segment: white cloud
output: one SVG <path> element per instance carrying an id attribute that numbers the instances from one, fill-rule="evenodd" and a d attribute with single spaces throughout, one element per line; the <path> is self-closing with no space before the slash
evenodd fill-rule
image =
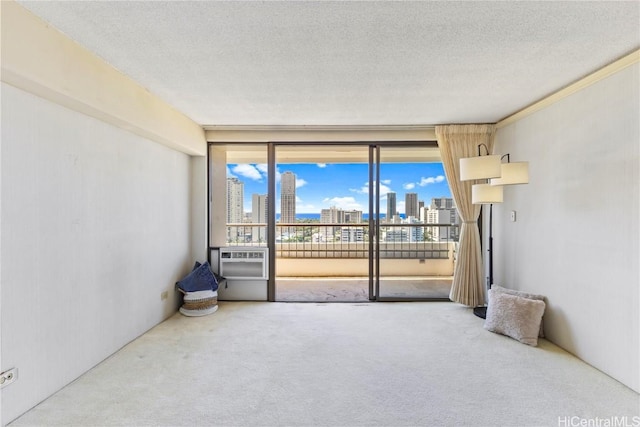
<path id="1" fill-rule="evenodd" d="M 357 191 L 358 193 L 363 194 L 369 194 L 369 186 L 367 185 L 363 185 L 360 190 Z"/>
<path id="2" fill-rule="evenodd" d="M 266 178 L 268 175 L 268 165 L 266 164 L 256 164 L 255 166 L 257 170 L 259 170 L 264 177 Z M 276 182 L 280 182 L 280 172 L 276 167 Z"/>
<path id="3" fill-rule="evenodd" d="M 441 175 L 439 175 L 435 177 L 427 177 L 429 178 L 422 177 L 418 185 L 422 187 L 431 184 L 440 183 L 444 181 L 445 177 Z"/>
<path id="4" fill-rule="evenodd" d="M 386 196 L 387 193 L 392 192 L 394 191 L 389 187 L 383 184 L 381 184 L 380 187 L 380 194 Z"/>
<path id="5" fill-rule="evenodd" d="M 421 177 L 420 181 L 416 183 L 407 183 L 403 184 L 403 189 L 407 190 L 411 190 L 415 189 L 416 185 L 422 187 L 432 184 L 440 183 L 444 181 L 445 181 L 445 177 L 441 175 L 439 175 L 435 177 Z"/>
<path id="6" fill-rule="evenodd" d="M 314 205 L 309 203 L 305 203 L 297 194 L 296 196 L 296 212 L 299 213 L 312 213 L 320 211 Z"/>
<path id="7" fill-rule="evenodd" d="M 226 177 L 229 178 L 235 178 L 238 177 L 234 174 L 232 172 L 227 165 L 226 170 Z"/>
<path id="8" fill-rule="evenodd" d="M 391 184 L 391 180 L 389 179 L 383 180 L 385 179 L 381 180 L 381 183 L 386 185 L 390 185 Z"/>
<path id="9" fill-rule="evenodd" d="M 317 167 L 321 168 L 325 168 L 327 165 L 324 163 L 319 163 L 318 162 Z"/>
<path id="10" fill-rule="evenodd" d="M 364 210 L 361 204 L 354 199 L 356 198 L 349 196 L 341 197 L 326 198 L 322 201 L 329 206 L 335 206 L 342 209 L 347 210 Z"/>
<path id="11" fill-rule="evenodd" d="M 296 178 L 296 180 L 295 184 L 296 188 L 299 188 L 307 184 L 307 181 L 301 178 Z"/>
<path id="12" fill-rule="evenodd" d="M 381 181 L 380 188 L 380 194 L 385 198 L 386 194 L 393 191 L 389 186 L 385 185 L 385 182 L 390 182 L 389 180 L 385 180 L 385 181 Z M 354 192 L 360 194 L 369 194 L 369 186 L 368 182 L 365 182 L 363 186 L 359 189 L 350 189 L 351 192 Z M 375 183 L 374 181 L 374 185 L 375 187 Z"/>
<path id="13" fill-rule="evenodd" d="M 233 168 L 232 172 L 243 177 L 258 181 L 262 180 L 262 175 L 258 169 L 254 166 L 249 164 L 238 164 Z"/>

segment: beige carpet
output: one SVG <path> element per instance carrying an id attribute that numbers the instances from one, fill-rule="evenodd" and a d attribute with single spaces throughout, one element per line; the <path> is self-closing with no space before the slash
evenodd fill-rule
<path id="1" fill-rule="evenodd" d="M 582 420 L 625 419 L 630 423 L 640 414 L 640 395 L 544 340 L 536 349 L 482 329 L 482 321 L 469 310 L 453 303 L 270 303 L 224 302 L 215 314 L 197 319 L 176 314 L 11 424 L 12 427 L 26 426 L 332 426 L 559 426 Z"/>

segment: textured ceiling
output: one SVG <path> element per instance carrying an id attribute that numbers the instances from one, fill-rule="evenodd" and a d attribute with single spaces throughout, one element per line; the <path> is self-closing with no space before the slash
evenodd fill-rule
<path id="1" fill-rule="evenodd" d="M 19 1 L 24 6 L 201 125 L 430 125 L 444 123 L 496 122 L 640 47 L 640 3 L 611 1 L 471 2 L 329 2 L 53 1 L 41 2 Z"/>

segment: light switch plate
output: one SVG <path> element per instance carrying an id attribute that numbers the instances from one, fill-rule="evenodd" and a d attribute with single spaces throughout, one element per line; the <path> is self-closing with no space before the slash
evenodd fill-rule
<path id="1" fill-rule="evenodd" d="M 511 213 L 510 218 L 512 222 L 515 222 L 516 220 L 516 211 L 511 211 Z"/>

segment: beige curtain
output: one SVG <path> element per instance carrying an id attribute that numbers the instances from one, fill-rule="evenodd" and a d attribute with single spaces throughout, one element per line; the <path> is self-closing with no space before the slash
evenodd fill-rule
<path id="1" fill-rule="evenodd" d="M 472 204 L 471 188 L 475 181 L 467 181 L 461 182 L 459 178 L 459 158 L 478 156 L 478 144 L 485 144 L 491 154 L 493 148 L 495 125 L 442 125 L 436 127 L 436 135 L 446 176 L 459 214 L 462 221 L 457 258 L 450 296 L 450 300 L 472 307 L 484 305 L 485 301 L 485 289 L 479 231 L 477 224 L 481 206 Z M 482 155 L 486 154 L 483 148 Z"/>

